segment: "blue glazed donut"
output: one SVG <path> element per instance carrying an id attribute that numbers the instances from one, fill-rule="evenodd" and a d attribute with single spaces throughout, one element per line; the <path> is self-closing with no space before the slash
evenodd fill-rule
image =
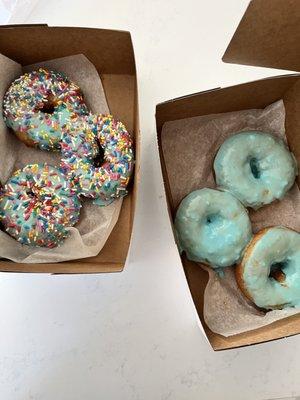
<path id="1" fill-rule="evenodd" d="M 206 263 L 214 267 L 224 267 L 232 265 L 240 260 L 244 249 L 252 236 L 251 226 L 247 211 L 239 201 L 229 193 L 207 188 L 194 191 L 182 200 L 182 201 L 177 211 L 175 221 L 175 229 L 180 252 L 185 251 L 188 259 L 194 261 Z"/>
<path id="2" fill-rule="evenodd" d="M 3 102 L 3 115 L 7 126 L 13 130 L 22 142 L 31 147 L 38 147 L 43 150 L 60 150 L 61 130 L 63 125 L 71 119 L 74 114 L 88 114 L 87 108 L 83 101 L 83 96 L 78 86 L 66 78 L 63 74 L 41 68 L 36 71 L 24 74 L 13 82 L 5 94 Z"/>
<path id="3" fill-rule="evenodd" d="M 281 309 L 288 307 L 300 306 L 300 234 L 292 230 L 278 226 L 264 229 L 256 234 L 248 245 L 241 263 L 236 268 L 236 278 L 238 285 L 245 296 L 253 302 L 259 307 L 266 309 Z"/>
<path id="4" fill-rule="evenodd" d="M 243 203 L 247 207 L 251 207 L 256 209 L 277 199 L 282 199 L 286 193 L 292 186 L 295 180 L 297 173 L 297 167 L 296 160 L 283 141 L 270 134 L 261 132 L 251 131 L 238 133 L 228 138 L 221 146 L 215 158 L 214 167 L 216 182 L 219 188 L 229 191 Z"/>
<path id="5" fill-rule="evenodd" d="M 32 164 L 26 166 L 21 170 L 16 171 L 7 182 L 1 190 L 0 197 L 0 221 L 6 232 L 11 236 L 18 240 L 21 244 L 52 248 L 58 245 L 68 234 L 66 227 L 73 226 L 78 220 L 81 205 L 77 196 L 73 191 L 71 185 L 57 169 L 46 164 Z"/>

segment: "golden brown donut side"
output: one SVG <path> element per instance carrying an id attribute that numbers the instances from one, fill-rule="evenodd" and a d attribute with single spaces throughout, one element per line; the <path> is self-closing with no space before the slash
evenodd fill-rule
<path id="1" fill-rule="evenodd" d="M 27 135 L 27 133 L 20 131 L 15 131 L 16 136 L 27 146 L 30 147 L 36 147 L 36 146 L 33 140 L 30 139 Z"/>
<path id="2" fill-rule="evenodd" d="M 238 286 L 242 292 L 245 296 L 246 297 L 253 302 L 253 299 L 247 290 L 245 285 L 244 283 L 243 276 L 244 268 L 245 264 L 249 258 L 254 247 L 257 242 L 269 231 L 272 227 L 266 227 L 268 228 L 264 228 L 254 235 L 252 239 L 247 246 L 242 260 L 236 267 L 235 270 L 235 276 Z M 257 267 L 259 268 L 259 264 Z"/>

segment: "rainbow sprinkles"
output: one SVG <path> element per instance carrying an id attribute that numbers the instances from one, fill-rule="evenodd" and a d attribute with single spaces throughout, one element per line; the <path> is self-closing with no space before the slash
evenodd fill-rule
<path id="1" fill-rule="evenodd" d="M 45 164 L 32 164 L 14 173 L 1 190 L 0 197 L 0 221 L 6 232 L 23 244 L 52 248 L 58 245 L 62 240 L 68 236 L 68 232 L 67 227 L 72 226 L 78 221 L 81 205 L 79 200 L 72 189 L 71 185 L 65 178 L 62 173 L 55 168 Z"/>
<path id="2" fill-rule="evenodd" d="M 90 115 L 89 122 L 93 135 L 89 141 L 89 147 L 85 147 L 85 151 L 80 153 L 75 149 L 81 149 L 84 144 L 79 142 L 83 140 L 76 132 L 65 129 L 62 140 L 62 155 L 61 168 L 65 175 L 75 184 L 78 194 L 87 197 L 95 199 L 95 203 L 101 205 L 107 205 L 117 198 L 122 197 L 127 194 L 126 188 L 128 184 L 133 168 L 134 159 L 132 141 L 128 132 L 123 123 L 115 119 L 110 115 L 103 115 Z M 103 149 L 103 159 L 99 166 L 95 162 L 95 154 L 93 144 L 97 141 L 100 149 Z"/>

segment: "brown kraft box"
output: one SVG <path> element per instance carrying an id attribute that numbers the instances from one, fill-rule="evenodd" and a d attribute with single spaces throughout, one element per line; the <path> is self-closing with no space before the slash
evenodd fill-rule
<path id="1" fill-rule="evenodd" d="M 159 152 L 170 217 L 172 224 L 176 211 L 176 207 L 172 200 L 172 192 L 168 178 L 168 172 L 164 159 L 164 154 L 161 144 L 163 124 L 168 121 L 200 116 L 251 109 L 261 109 L 281 99 L 284 103 L 286 114 L 285 128 L 289 146 L 300 166 L 300 74 L 287 74 L 225 88 L 220 88 L 194 94 L 171 100 L 157 105 L 156 110 L 156 118 Z M 300 2 L 296 0 L 252 0 L 244 15 L 223 57 L 223 61 L 234 63 L 269 67 L 294 71 L 300 71 Z M 211 331 L 205 324 L 203 317 L 203 304 L 204 292 L 208 279 L 208 273 L 194 263 L 182 256 L 182 262 L 188 283 L 195 306 L 208 339 L 214 350 L 222 350 L 264 342 L 298 334 L 300 330 L 300 314 L 283 319 L 261 328 L 227 337 L 222 336 Z M 298 175 L 298 186 L 300 180 Z"/>
<path id="2" fill-rule="evenodd" d="M 137 84 L 134 54 L 130 33 L 123 31 L 70 27 L 49 27 L 45 25 L 20 25 L 10 26 L 0 26 L 0 53 L 23 65 L 27 65 L 57 58 L 79 54 L 84 54 L 95 67 L 101 77 L 110 111 L 117 118 L 123 121 L 132 135 L 135 145 L 135 171 L 129 187 L 129 193 L 124 199 L 118 221 L 104 246 L 97 256 L 58 263 L 38 264 L 22 264 L 0 259 L 0 271 L 23 272 L 74 273 L 118 272 L 123 270 L 130 244 L 136 200 L 139 171 L 139 133 Z"/>

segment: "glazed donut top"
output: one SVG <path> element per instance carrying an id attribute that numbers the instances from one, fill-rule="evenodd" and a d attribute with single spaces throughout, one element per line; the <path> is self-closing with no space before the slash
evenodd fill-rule
<path id="1" fill-rule="evenodd" d="M 263 230 L 256 235 L 247 247 L 242 263 L 236 269 L 237 281 L 242 290 L 246 292 L 247 296 L 258 306 L 267 309 L 278 309 L 295 306 L 300 306 L 300 234 L 292 230 L 282 227 L 271 227 Z"/>
<path id="2" fill-rule="evenodd" d="M 73 192 L 70 184 L 65 178 L 57 169 L 46 164 L 33 164 L 25 166 L 22 170 L 16 171 L 7 182 L 1 191 L 0 198 L 0 221 L 7 233 L 17 239 L 20 243 L 38 246 L 43 246 L 51 248 L 57 246 L 68 234 L 66 227 L 74 225 L 79 220 L 80 203 L 78 198 Z"/>
<path id="3" fill-rule="evenodd" d="M 61 133 L 61 128 L 69 119 L 74 114 L 88 114 L 87 108 L 83 101 L 83 96 L 78 86 L 69 80 L 61 73 L 48 70 L 40 67 L 38 70 L 23 75 L 14 81 L 6 92 L 3 102 L 3 111 L 4 119 L 8 127 L 12 128 L 25 143 L 32 146 L 37 146 L 44 150 L 58 150 L 60 147 Z"/>
<path id="4" fill-rule="evenodd" d="M 207 263 L 214 267 L 224 267 L 229 266 L 240 260 L 243 251 L 252 236 L 251 226 L 247 211 L 239 201 L 229 193 L 207 188 L 194 191 L 184 198 L 177 211 L 175 221 L 175 228 L 180 252 L 185 251 L 188 259 L 199 262 Z"/>
<path id="5" fill-rule="evenodd" d="M 282 140 L 270 134 L 256 131 L 242 132 L 229 137 L 221 146 L 216 156 L 214 163 L 214 167 L 217 185 L 222 189 L 230 191 L 236 197 L 246 206 L 256 208 L 269 203 L 276 199 L 282 199 L 286 192 L 290 189 L 294 182 L 297 174 L 297 166 L 296 161 L 293 155 Z"/>

